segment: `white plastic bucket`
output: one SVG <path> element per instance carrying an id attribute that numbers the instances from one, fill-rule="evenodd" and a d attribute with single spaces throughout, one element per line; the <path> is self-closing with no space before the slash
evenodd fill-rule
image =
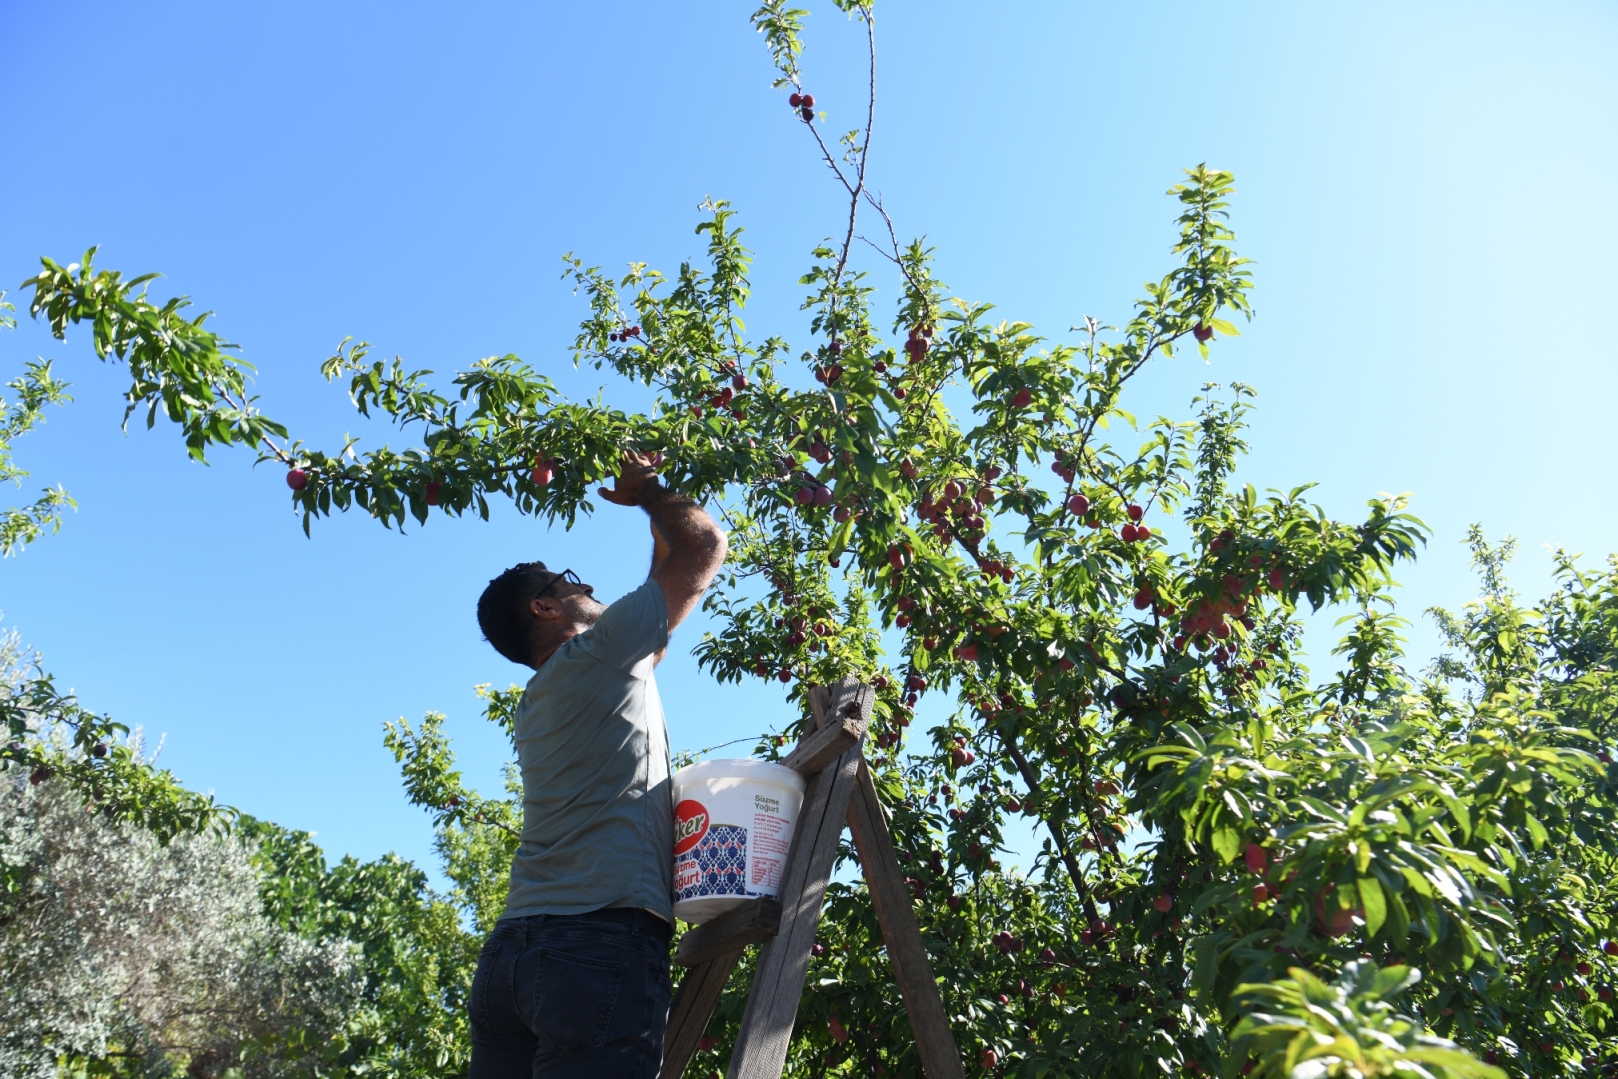
<path id="1" fill-rule="evenodd" d="M 797 772 L 782 765 L 751 759 L 706 760 L 679 770 L 672 777 L 675 811 L 673 914 L 689 923 L 700 924 L 755 897 L 777 895 L 794 827 L 805 789 L 805 781 Z"/>

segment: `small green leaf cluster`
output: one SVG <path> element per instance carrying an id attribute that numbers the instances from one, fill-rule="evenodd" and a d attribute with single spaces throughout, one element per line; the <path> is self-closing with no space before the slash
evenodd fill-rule
<path id="1" fill-rule="evenodd" d="M 16 439 L 44 421 L 44 408 L 48 405 L 61 405 L 71 400 L 66 393 L 67 384 L 54 377 L 49 361 L 30 361 L 25 366 L 24 374 L 6 384 L 17 395 L 13 401 L 0 400 L 0 482 L 20 483 L 29 474 L 14 463 L 11 446 Z M 0 511 L 0 556 L 12 556 L 48 531 L 59 531 L 63 511 L 76 505 L 68 493 L 59 486 L 44 489 L 34 503 L 25 507 L 8 507 Z M 10 319 L 0 318 L 0 326 L 9 326 Z M 0 309 L 9 309 L 9 304 L 0 303 Z"/>
<path id="2" fill-rule="evenodd" d="M 1239 1043 L 1247 1043 L 1259 1065 L 1249 1073 L 1262 1078 L 1300 1075 L 1371 1077 L 1413 1074 L 1434 1079 L 1505 1079 L 1503 1070 L 1481 1063 L 1448 1040 L 1427 1035 L 1420 1020 L 1395 1013 L 1392 999 L 1420 981 L 1420 972 L 1400 965 L 1379 969 L 1364 960 L 1347 964 L 1334 984 L 1328 984 L 1302 968 L 1292 968 L 1284 979 L 1260 985 L 1243 986 L 1244 999 L 1252 1008 L 1233 1033 Z"/>
<path id="3" fill-rule="evenodd" d="M 487 798 L 464 786 L 460 772 L 454 769 L 454 754 L 443 731 L 444 715 L 430 712 L 416 729 L 402 718 L 386 725 L 384 742 L 400 763 L 410 803 L 427 808 L 433 815 L 437 848 L 453 886 L 452 897 L 479 933 L 488 933 L 504 911 L 510 867 L 520 839 L 522 820 L 521 783 L 513 765 L 507 767 L 504 798 Z M 512 717 L 522 694 L 519 689 L 493 690 L 485 684 L 476 690 L 486 704 L 485 717 L 512 734 Z"/>
<path id="4" fill-rule="evenodd" d="M 44 316 L 54 337 L 64 339 L 68 325 L 90 323 L 96 356 L 104 361 L 114 357 L 126 365 L 133 381 L 126 393 L 125 421 L 138 407 L 146 406 L 148 427 L 154 427 L 159 410 L 180 428 L 190 455 L 201 462 L 209 445 L 258 445 L 272 435 L 285 438 L 286 428 L 260 414 L 245 387 L 252 366 L 228 354 L 237 347 L 203 327 L 210 312 L 189 320 L 182 314 L 190 300 L 177 296 L 159 307 L 148 300 L 145 286 L 159 275 L 147 274 L 125 281 L 120 272 L 94 269 L 95 248 L 89 249 L 81 262 L 64 266 L 43 257 L 41 271 L 22 285 L 35 289 L 29 312 L 36 319 Z"/>
<path id="5" fill-rule="evenodd" d="M 5 727 L 5 741 L 0 746 L 0 781 L 37 787 L 53 779 L 69 788 L 90 809 L 110 820 L 131 823 L 165 843 L 180 834 L 229 830 L 235 813 L 209 796 L 185 789 L 169 770 L 157 768 L 143 752 L 140 741 L 127 726 L 83 707 L 73 695 L 59 691 L 53 676 L 41 668 L 38 657 L 23 650 L 14 631 L 0 639 L 0 721 Z M 0 887 L 15 887 L 17 868 L 0 856 Z"/>

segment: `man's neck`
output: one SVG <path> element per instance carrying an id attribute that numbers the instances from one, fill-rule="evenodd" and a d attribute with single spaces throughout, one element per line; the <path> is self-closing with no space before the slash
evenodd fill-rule
<path id="1" fill-rule="evenodd" d="M 563 645 L 575 637 L 581 631 L 581 627 L 576 624 L 569 628 L 565 635 L 555 638 L 534 651 L 530 664 L 536 671 L 540 669 Z"/>

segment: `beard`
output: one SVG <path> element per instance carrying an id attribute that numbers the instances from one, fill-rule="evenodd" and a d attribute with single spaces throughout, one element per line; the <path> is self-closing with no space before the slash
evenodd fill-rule
<path id="1" fill-rule="evenodd" d="M 588 628 L 593 627 L 607 606 L 590 596 L 580 594 L 568 598 L 566 608 L 574 624 Z"/>

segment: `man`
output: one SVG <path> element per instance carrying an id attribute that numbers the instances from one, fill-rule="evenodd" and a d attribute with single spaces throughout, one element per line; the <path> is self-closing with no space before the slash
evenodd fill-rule
<path id="1" fill-rule="evenodd" d="M 515 716 L 515 737 L 524 789 L 523 832 L 513 865 L 507 907 L 480 954 L 471 994 L 472 1079 L 653 1079 L 660 1067 L 670 997 L 668 947 L 672 934 L 672 809 L 666 727 L 653 675 L 673 629 L 691 613 L 723 562 L 726 536 L 702 508 L 658 483 L 651 457 L 626 453 L 615 487 L 598 492 L 613 504 L 642 507 L 651 519 L 653 565 L 648 581 L 607 608 L 572 571 L 552 572 L 539 562 L 520 564 L 492 580 L 478 602 L 478 620 L 485 636 L 503 656 L 536 669 Z"/>

